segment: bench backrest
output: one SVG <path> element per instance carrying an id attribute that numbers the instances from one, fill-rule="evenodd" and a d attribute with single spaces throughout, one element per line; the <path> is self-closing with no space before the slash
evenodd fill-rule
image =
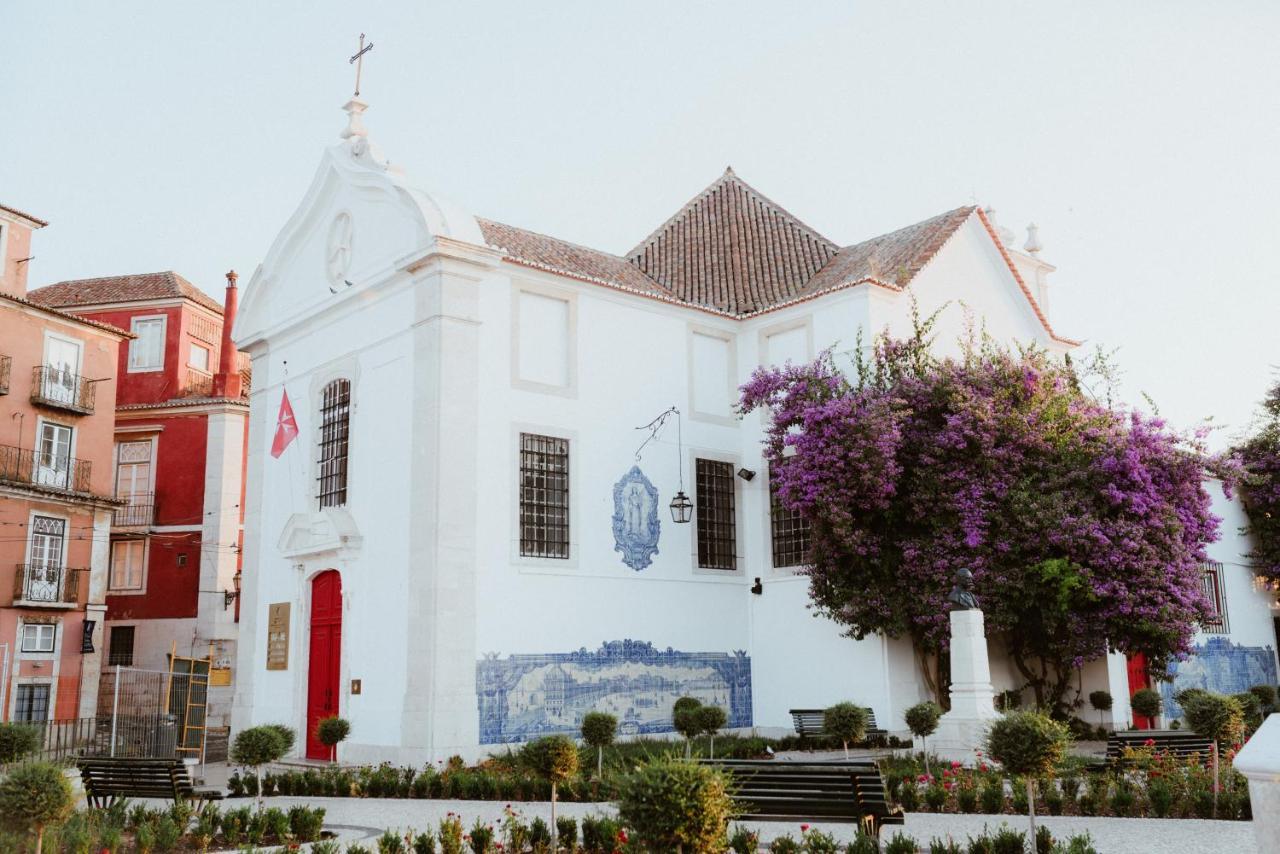
<path id="1" fill-rule="evenodd" d="M 193 786 L 186 764 L 180 759 L 138 759 L 80 758 L 78 765 L 86 793 L 96 797 L 111 796 L 150 797 L 170 799 L 191 797 Z"/>
<path id="2" fill-rule="evenodd" d="M 1212 752 L 1212 741 L 1193 732 L 1176 732 L 1135 731 L 1137 732 L 1112 733 L 1108 738 L 1107 751 L 1108 758 L 1114 760 L 1122 760 L 1124 748 L 1140 749 L 1148 747 L 1156 752 L 1167 752 L 1179 758 L 1185 758 L 1195 754 L 1207 759 Z"/>
<path id="3" fill-rule="evenodd" d="M 804 735 L 821 733 L 824 728 L 823 722 L 825 713 L 825 709 L 792 709 L 788 711 L 792 716 L 794 725 L 798 734 Z M 865 707 L 868 714 L 867 725 L 867 732 L 879 731 L 873 708 Z"/>
<path id="4" fill-rule="evenodd" d="M 879 768 L 871 762 L 785 762 L 774 760 L 707 760 L 708 764 L 722 768 L 733 775 L 735 790 L 735 798 L 749 816 L 772 817 L 860 819 L 866 815 L 887 816 L 891 810 Z"/>

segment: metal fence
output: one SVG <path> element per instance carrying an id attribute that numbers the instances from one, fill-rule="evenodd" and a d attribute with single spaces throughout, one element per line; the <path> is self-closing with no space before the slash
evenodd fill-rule
<path id="1" fill-rule="evenodd" d="M 97 752 L 101 755 L 132 757 L 174 757 L 181 745 L 203 744 L 203 711 L 193 720 L 189 700 L 205 695 L 207 680 L 187 674 L 118 667 L 105 671 L 99 684 Z"/>
<path id="2" fill-rule="evenodd" d="M 98 720 L 94 718 L 73 719 L 32 722 L 26 725 L 38 731 L 38 746 L 35 753 L 25 757 L 23 761 L 65 762 L 79 755 L 96 753 L 98 745 L 97 736 Z"/>

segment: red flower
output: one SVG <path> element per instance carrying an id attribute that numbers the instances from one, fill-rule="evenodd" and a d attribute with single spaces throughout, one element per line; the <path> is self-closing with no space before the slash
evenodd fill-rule
<path id="1" fill-rule="evenodd" d="M 619 829 L 617 836 L 617 841 L 625 845 L 628 841 L 628 836 L 625 829 Z"/>
<path id="2" fill-rule="evenodd" d="M 807 833 L 810 827 L 810 824 L 801 824 L 800 827 L 802 833 Z"/>
<path id="3" fill-rule="evenodd" d="M 1154 746 L 1155 742 L 1153 738 L 1147 738 L 1143 743 L 1144 746 Z"/>

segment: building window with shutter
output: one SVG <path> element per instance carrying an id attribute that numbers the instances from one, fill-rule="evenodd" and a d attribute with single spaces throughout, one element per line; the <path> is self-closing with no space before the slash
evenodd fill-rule
<path id="1" fill-rule="evenodd" d="M 326 385 L 323 391 L 320 415 L 319 460 L 319 507 L 324 508 L 345 506 L 347 499 L 347 484 L 351 390 L 350 380 L 338 379 Z"/>
<path id="2" fill-rule="evenodd" d="M 570 553 L 569 440 L 565 438 L 525 433 L 520 433 L 519 498 L 520 554 L 527 557 L 569 559 Z"/>
<path id="3" fill-rule="evenodd" d="M 129 344 L 128 372 L 160 371 L 164 366 L 164 350 L 166 323 L 166 318 L 162 316 L 156 317 L 133 318 L 131 322 L 131 330 L 136 337 Z"/>
<path id="4" fill-rule="evenodd" d="M 698 567 L 725 570 L 737 569 L 736 556 L 735 476 L 733 463 L 698 458 L 696 462 L 696 516 Z"/>
<path id="5" fill-rule="evenodd" d="M 798 567 L 807 563 L 811 542 L 810 521 L 797 511 L 790 510 L 783 506 L 776 494 L 772 472 L 770 472 L 770 481 L 771 533 L 773 566 L 777 568 Z"/>
<path id="6" fill-rule="evenodd" d="M 108 658 L 108 665 L 132 666 L 133 662 L 135 630 L 135 626 L 112 626 L 110 632 Z"/>
<path id="7" fill-rule="evenodd" d="M 109 579 L 109 588 L 112 592 L 123 591 L 139 591 L 143 589 L 145 558 L 145 540 L 141 539 L 118 540 L 112 545 L 111 564 Z"/>
<path id="8" fill-rule="evenodd" d="M 1227 612 L 1225 592 L 1223 584 L 1223 565 L 1217 562 L 1202 563 L 1202 581 L 1205 597 L 1210 603 L 1213 616 L 1206 620 L 1200 627 L 1202 632 L 1209 634 L 1228 634 L 1230 631 Z"/>

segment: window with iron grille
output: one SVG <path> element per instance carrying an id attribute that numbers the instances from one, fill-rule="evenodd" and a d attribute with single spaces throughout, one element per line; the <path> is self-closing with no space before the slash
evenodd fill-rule
<path id="1" fill-rule="evenodd" d="M 21 722 L 40 722 L 48 720 L 49 713 L 50 686 L 46 684 L 22 684 L 17 686 L 15 697 L 15 709 L 14 720 Z"/>
<path id="2" fill-rule="evenodd" d="M 135 627 L 131 626 L 112 626 L 110 634 L 108 660 L 108 665 L 132 666 L 134 649 Z"/>
<path id="3" fill-rule="evenodd" d="M 350 382 L 345 379 L 337 379 L 326 385 L 323 391 L 320 422 L 319 463 L 319 508 L 345 506 L 347 498 L 347 481 L 350 399 Z"/>
<path id="4" fill-rule="evenodd" d="M 733 464 L 714 460 L 696 459 L 696 510 L 698 566 L 702 568 L 733 570 L 737 568 L 736 559 L 735 476 Z"/>
<path id="5" fill-rule="evenodd" d="M 520 437 L 520 552 L 522 556 L 563 559 L 569 558 L 569 513 L 569 439 L 521 432 Z"/>
<path id="6" fill-rule="evenodd" d="M 811 543 L 810 521 L 797 511 L 786 509 L 778 498 L 774 486 L 773 474 L 770 470 L 771 531 L 773 566 L 777 568 L 794 567 L 803 565 L 807 562 Z"/>
<path id="7" fill-rule="evenodd" d="M 1213 615 L 1200 626 L 1202 632 L 1212 634 L 1226 634 L 1230 632 L 1227 614 L 1222 575 L 1224 570 L 1222 564 L 1215 562 L 1202 564 L 1202 581 L 1204 593 L 1210 603 Z"/>

